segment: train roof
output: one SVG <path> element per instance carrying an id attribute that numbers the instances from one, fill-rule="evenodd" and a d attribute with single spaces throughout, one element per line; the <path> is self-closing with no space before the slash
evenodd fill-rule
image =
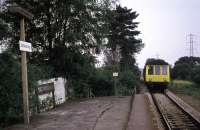
<path id="1" fill-rule="evenodd" d="M 145 66 L 146 65 L 169 65 L 167 62 L 161 59 L 147 59 Z"/>

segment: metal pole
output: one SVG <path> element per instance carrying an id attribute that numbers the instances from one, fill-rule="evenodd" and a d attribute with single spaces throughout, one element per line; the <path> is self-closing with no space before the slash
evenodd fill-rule
<path id="1" fill-rule="evenodd" d="M 27 72 L 26 53 L 25 51 L 21 51 L 21 65 L 22 77 L 22 81 L 23 97 L 23 104 L 24 118 L 24 122 L 27 126 L 30 122 L 29 117 L 29 106 L 28 91 L 28 87 Z M 21 41 L 25 41 L 25 26 L 24 17 L 22 17 L 20 21 L 20 39 Z"/>

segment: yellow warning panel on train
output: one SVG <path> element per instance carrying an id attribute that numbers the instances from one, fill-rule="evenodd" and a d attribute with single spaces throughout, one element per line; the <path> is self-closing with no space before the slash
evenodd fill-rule
<path id="1" fill-rule="evenodd" d="M 145 73 L 145 82 L 160 83 L 169 83 L 170 81 L 170 66 L 168 65 L 146 65 L 145 68 L 146 66 Z"/>

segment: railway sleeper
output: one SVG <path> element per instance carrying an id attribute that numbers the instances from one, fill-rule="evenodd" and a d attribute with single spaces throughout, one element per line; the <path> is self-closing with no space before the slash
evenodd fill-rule
<path id="1" fill-rule="evenodd" d="M 153 97 L 155 102 L 158 102 L 154 104 L 158 105 L 157 106 L 157 107 L 164 117 L 166 122 L 172 130 L 198 130 L 198 125 L 185 113 L 184 113 L 182 109 L 181 109 L 173 102 L 166 96 L 163 94 L 158 94 L 158 93 L 151 96 Z"/>

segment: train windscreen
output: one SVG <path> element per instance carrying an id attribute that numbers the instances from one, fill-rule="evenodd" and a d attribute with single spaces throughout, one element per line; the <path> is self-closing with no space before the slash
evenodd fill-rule
<path id="1" fill-rule="evenodd" d="M 153 66 L 150 65 L 148 70 L 148 74 L 151 75 L 153 75 Z"/>
<path id="2" fill-rule="evenodd" d="M 163 66 L 162 67 L 162 73 L 163 75 L 167 75 L 167 66 L 165 65 Z"/>
<path id="3" fill-rule="evenodd" d="M 155 75 L 160 75 L 161 74 L 160 71 L 160 67 L 161 66 L 157 65 L 155 67 Z"/>

